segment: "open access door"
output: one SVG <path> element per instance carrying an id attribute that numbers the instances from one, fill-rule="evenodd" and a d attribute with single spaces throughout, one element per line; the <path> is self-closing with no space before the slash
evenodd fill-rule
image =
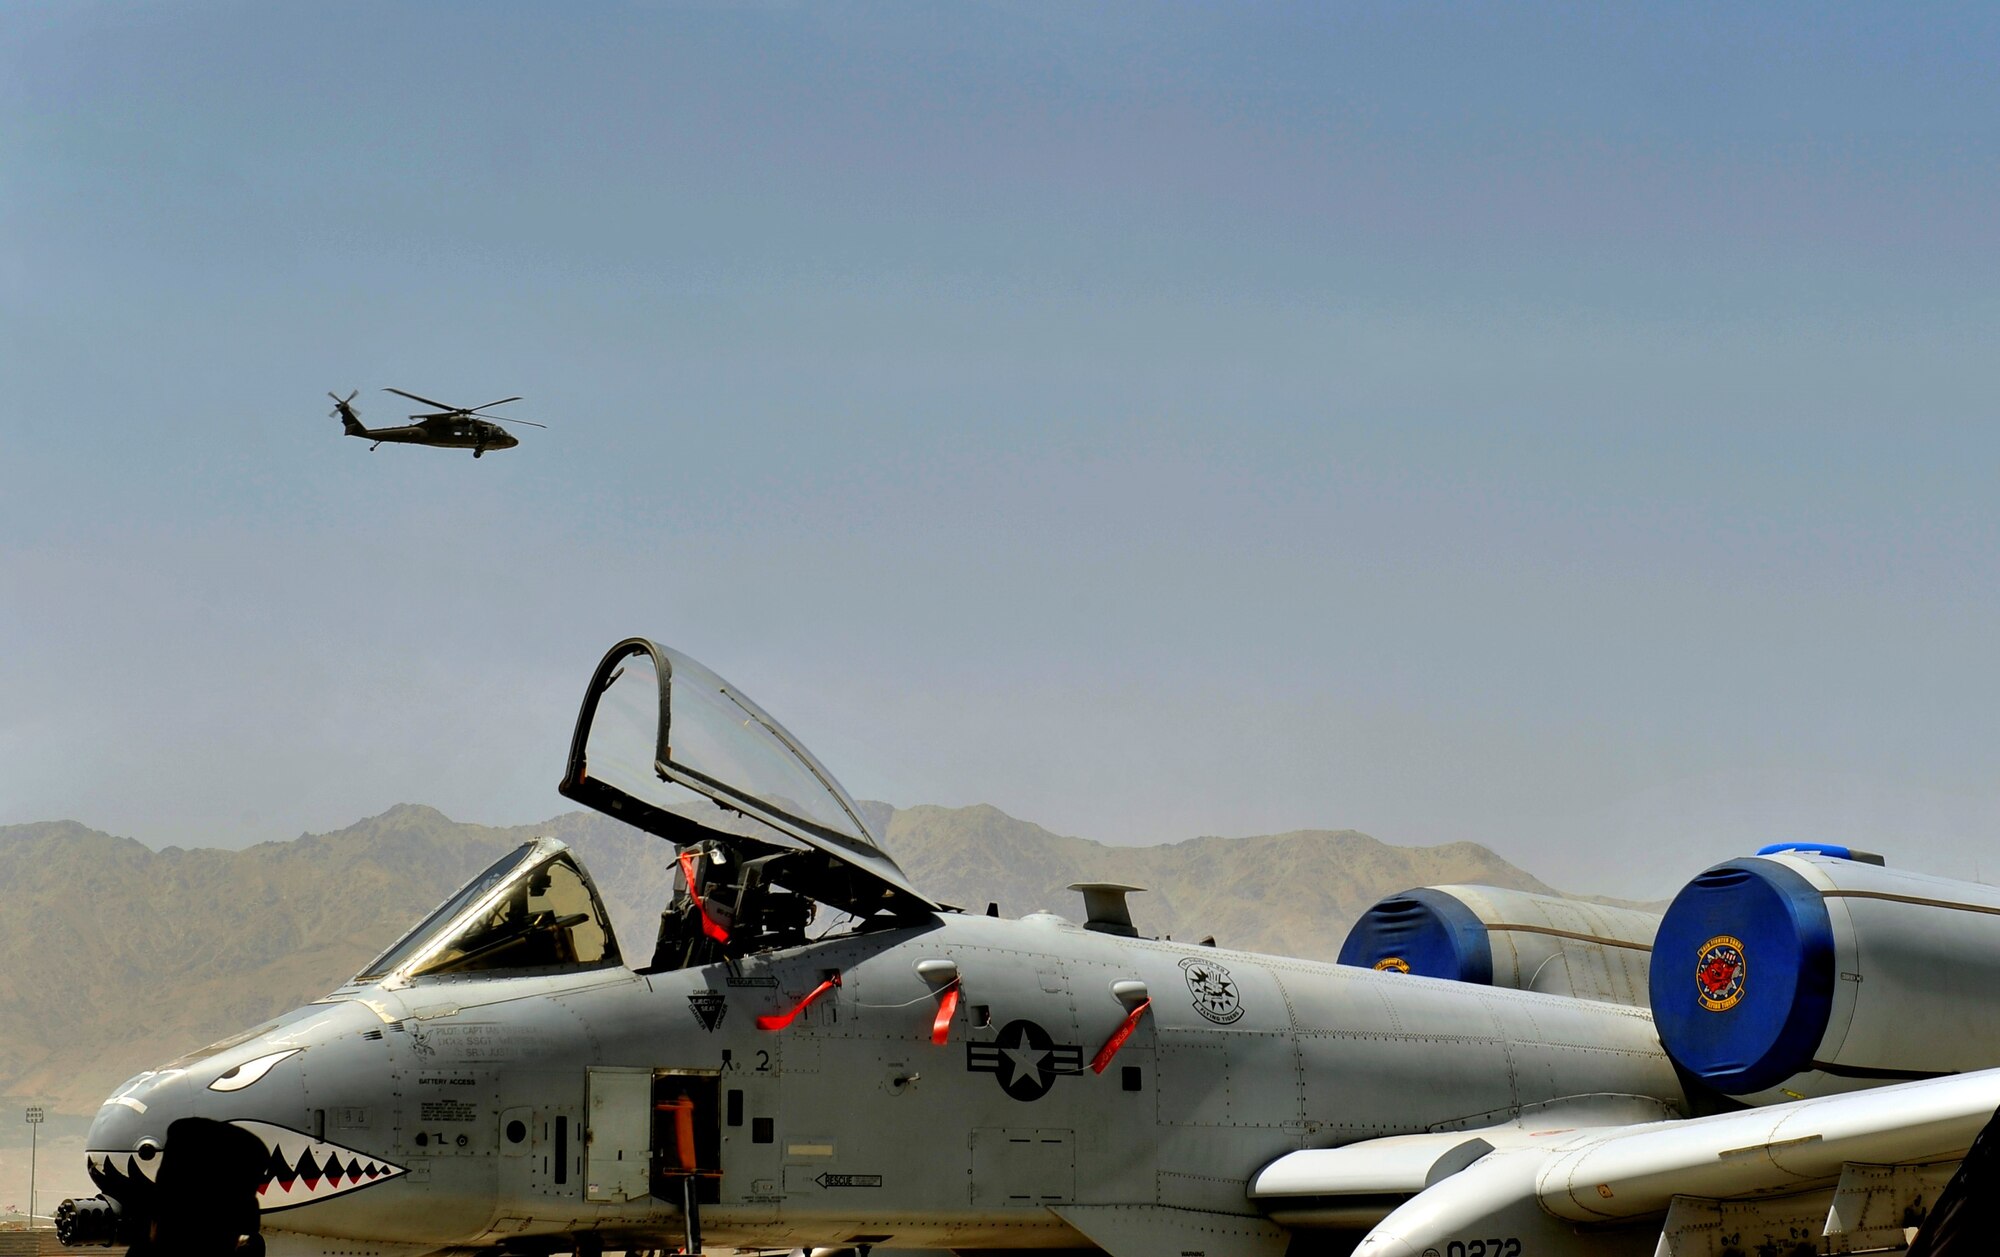
<path id="1" fill-rule="evenodd" d="M 617 1203 L 646 1198 L 651 1192 L 653 1070 L 641 1067 L 593 1067 L 588 1070 L 587 1102 L 588 1106 L 584 1156 L 585 1196 L 587 1201 Z"/>
<path id="2" fill-rule="evenodd" d="M 654 1154 L 651 1195 L 674 1202 L 683 1202 L 691 1180 L 699 1203 L 715 1203 L 720 1199 L 721 1152 L 720 1076 L 717 1071 L 655 1070 L 651 1080 Z"/>

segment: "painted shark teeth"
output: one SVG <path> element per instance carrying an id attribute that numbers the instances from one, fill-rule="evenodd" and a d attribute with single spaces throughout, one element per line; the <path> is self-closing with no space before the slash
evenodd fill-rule
<path id="1" fill-rule="evenodd" d="M 128 1181 L 137 1180 L 153 1181 L 157 1175 L 161 1159 L 157 1152 L 151 1159 L 143 1159 L 133 1150 L 86 1150 L 87 1166 L 93 1180 L 101 1187 L 105 1186 L 105 1178 Z"/>
<path id="2" fill-rule="evenodd" d="M 269 1150 L 264 1179 L 258 1189 L 261 1210 L 268 1211 L 312 1203 L 383 1182 L 406 1173 L 405 1168 L 344 1146 L 317 1139 L 289 1128 L 256 1121 L 240 1120 L 231 1123 L 257 1136 Z"/>
<path id="3" fill-rule="evenodd" d="M 230 1123 L 256 1135 L 268 1151 L 262 1179 L 257 1189 L 260 1209 L 267 1212 L 313 1203 L 380 1183 L 408 1172 L 406 1168 L 338 1144 L 316 1139 L 304 1132 L 264 1122 L 239 1120 Z M 149 1161 L 131 1150 L 87 1150 L 86 1157 L 92 1179 L 102 1189 L 116 1196 L 115 1186 L 135 1180 L 155 1181 L 166 1153 L 156 1153 Z"/>

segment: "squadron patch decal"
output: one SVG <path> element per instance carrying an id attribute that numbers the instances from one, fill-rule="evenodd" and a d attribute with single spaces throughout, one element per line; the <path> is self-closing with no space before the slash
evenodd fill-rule
<path id="1" fill-rule="evenodd" d="M 1407 974 L 1411 971 L 1408 962 L 1401 957 L 1392 956 L 1383 958 L 1375 963 L 1373 967 L 1376 971 L 1392 971 Z"/>
<path id="2" fill-rule="evenodd" d="M 1006 1024 L 991 1043 L 967 1042 L 967 1072 L 992 1072 L 1010 1098 L 1029 1103 L 1049 1093 L 1057 1076 L 1080 1074 L 1085 1069 L 1081 1046 L 1056 1044 L 1043 1028 L 1031 1021 L 1017 1019 Z"/>
<path id="3" fill-rule="evenodd" d="M 1743 997 L 1747 975 L 1747 959 L 1741 941 L 1733 936 L 1722 935 L 1711 938 L 1700 948 L 1695 977 L 1699 1002 L 1703 1008 L 1713 1012 L 1727 1011 L 1737 1005 Z"/>
<path id="4" fill-rule="evenodd" d="M 688 1003 L 693 1014 L 706 1031 L 712 1033 L 716 1031 L 723 1020 L 727 1010 L 726 998 L 721 992 L 709 989 L 688 994 Z"/>
<path id="5" fill-rule="evenodd" d="M 1243 1013 L 1237 986 L 1227 969 L 1206 957 L 1190 957 L 1179 961 L 1192 996 L 1194 1011 L 1214 1024 L 1227 1025 L 1239 1020 Z"/>

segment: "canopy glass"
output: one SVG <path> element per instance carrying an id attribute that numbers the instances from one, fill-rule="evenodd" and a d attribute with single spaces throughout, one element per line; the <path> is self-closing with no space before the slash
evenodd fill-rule
<path id="1" fill-rule="evenodd" d="M 477 875 L 415 928 L 365 968 L 357 982 L 393 976 L 406 979 L 459 975 L 565 971 L 620 964 L 621 958 L 606 913 L 593 884 L 563 843 L 545 837 L 522 845 Z"/>
<path id="2" fill-rule="evenodd" d="M 917 891 L 871 832 L 857 807 L 831 775 L 784 727 L 737 689 L 692 658 L 636 637 L 616 645 L 600 664 L 580 713 L 563 793 L 682 845 L 718 836 L 755 854 L 806 848 L 829 856 L 883 892 L 859 896 L 890 908 L 937 907 Z M 706 797 L 722 811 L 690 798 L 686 791 Z"/>

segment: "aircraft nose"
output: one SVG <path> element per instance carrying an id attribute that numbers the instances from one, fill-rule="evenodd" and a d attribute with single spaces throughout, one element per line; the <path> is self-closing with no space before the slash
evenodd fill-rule
<path id="1" fill-rule="evenodd" d="M 86 1140 L 87 1170 L 102 1195 L 88 1200 L 65 1200 L 55 1214 L 59 1236 L 64 1244 L 110 1244 L 120 1237 L 133 1238 L 135 1221 L 150 1215 L 170 1124 L 188 1105 L 188 1081 L 184 1071 L 172 1069 L 143 1073 L 126 1082 L 105 1101 L 94 1118 Z"/>
<path id="2" fill-rule="evenodd" d="M 85 1145 L 93 1179 L 104 1189 L 107 1176 L 116 1179 L 142 1178 L 150 1181 L 157 1172 L 160 1151 L 165 1147 L 167 1126 L 188 1109 L 190 1088 L 185 1070 L 147 1071 L 126 1083 L 103 1103 L 93 1121 Z"/>
<path id="3" fill-rule="evenodd" d="M 364 1008 L 341 1006 L 304 1008 L 261 1030 L 132 1078 L 108 1098 L 94 1119 L 86 1143 L 87 1168 L 102 1196 L 86 1201 L 66 1201 L 58 1212 L 58 1228 L 66 1244 L 110 1244 L 156 1233 L 173 1237 L 178 1250 L 196 1254 L 217 1246 L 226 1251 L 229 1237 L 256 1232 L 261 1186 L 268 1192 L 274 1146 L 295 1142 L 325 1165 L 328 1155 L 311 1135 L 295 1130 L 305 1106 L 304 1059 L 317 1052 L 338 1051 L 339 1043 L 374 1018 Z M 304 1161 L 303 1151 L 287 1165 Z"/>

